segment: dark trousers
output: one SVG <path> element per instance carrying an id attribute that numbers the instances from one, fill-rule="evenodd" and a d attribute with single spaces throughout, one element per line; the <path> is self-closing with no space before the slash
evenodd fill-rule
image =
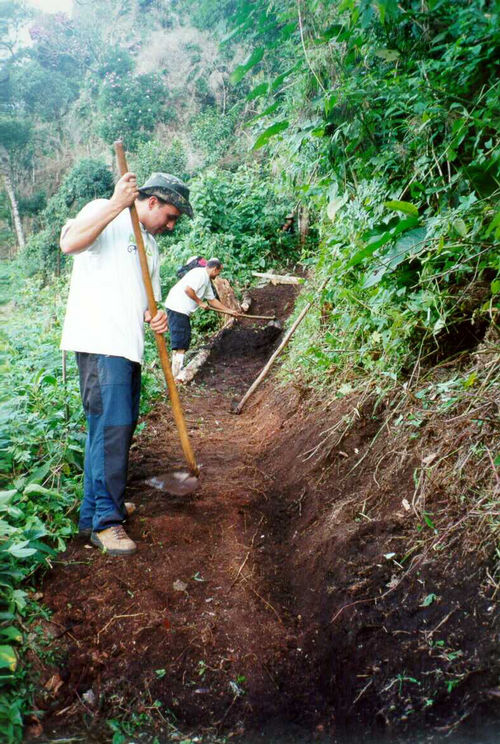
<path id="1" fill-rule="evenodd" d="M 138 363 L 119 357 L 77 352 L 76 357 L 79 370 L 81 396 L 87 421 L 87 435 L 84 471 L 84 493 L 80 511 L 79 528 L 99 531 L 122 522 L 126 515 L 124 505 L 130 447 L 138 416 L 141 378 L 141 367 Z"/>
<path id="2" fill-rule="evenodd" d="M 167 308 L 168 323 L 172 350 L 176 350 L 181 349 L 186 351 L 190 348 L 191 334 L 191 330 L 190 317 L 187 315 Z"/>

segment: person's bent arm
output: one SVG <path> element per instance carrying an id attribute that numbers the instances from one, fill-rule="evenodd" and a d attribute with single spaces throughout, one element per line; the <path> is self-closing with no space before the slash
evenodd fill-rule
<path id="1" fill-rule="evenodd" d="M 185 294 L 191 299 L 196 302 L 198 306 L 202 307 L 203 309 L 207 309 L 207 303 L 200 299 L 196 294 L 196 293 L 193 288 L 192 288 L 188 286 L 184 289 Z"/>
<path id="2" fill-rule="evenodd" d="M 70 221 L 63 229 L 60 242 L 62 252 L 66 254 L 75 254 L 86 250 L 99 236 L 108 224 L 126 208 L 132 205 L 138 194 L 135 174 L 127 173 L 117 182 L 113 195 L 109 200 L 103 199 L 94 201 L 84 207 L 74 220 Z"/>

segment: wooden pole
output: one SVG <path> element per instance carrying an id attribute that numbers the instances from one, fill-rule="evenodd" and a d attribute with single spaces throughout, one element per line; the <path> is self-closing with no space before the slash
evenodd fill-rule
<path id="1" fill-rule="evenodd" d="M 278 347 L 274 352 L 255 380 L 245 394 L 236 407 L 233 412 L 237 414 L 240 414 L 247 400 L 260 385 L 267 375 L 277 358 L 285 348 L 289 342 L 295 331 L 302 321 L 314 302 L 310 301 L 305 306 L 287 333 Z M 326 279 L 321 286 L 319 292 L 323 290 L 329 279 Z"/>
<path id="2" fill-rule="evenodd" d="M 275 320 L 277 316 L 268 316 L 254 315 L 243 313 L 226 311 L 221 309 L 209 306 L 209 309 L 221 314 L 229 315 L 236 318 L 247 318 L 252 319 L 271 320 Z"/>
<path id="3" fill-rule="evenodd" d="M 174 418 L 178 431 L 183 451 L 192 474 L 197 476 L 199 471 L 189 439 L 184 415 L 182 409 L 177 389 L 172 372 L 164 334 L 154 332 L 158 351 L 169 394 Z M 143 279 L 148 301 L 148 309 L 153 319 L 157 313 L 157 307 L 148 267 L 147 259 L 136 207 L 133 205 L 129 208 L 139 256 Z M 128 168 L 122 142 L 118 140 L 114 144 L 121 176 L 128 172 Z"/>

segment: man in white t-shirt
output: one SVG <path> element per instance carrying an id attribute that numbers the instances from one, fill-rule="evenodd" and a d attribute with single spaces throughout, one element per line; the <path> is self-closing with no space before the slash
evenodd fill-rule
<path id="1" fill-rule="evenodd" d="M 159 310 L 153 319 L 150 315 L 129 208 L 135 203 L 142 231 L 147 258 L 156 300 L 161 301 L 158 248 L 154 236 L 173 229 L 182 213 L 192 217 L 188 187 L 171 174 L 155 173 L 138 189 L 134 173 L 127 173 L 117 182 L 112 198 L 95 200 L 86 205 L 76 217 L 65 225 L 61 234 L 61 250 L 75 257 L 61 344 L 62 349 L 76 352 L 82 399 L 87 421 L 83 500 L 80 509 L 79 532 L 111 555 L 129 555 L 137 549 L 121 524 L 134 507 L 124 501 L 127 476 L 129 450 L 138 415 L 142 356 L 144 347 L 144 322 L 149 323 L 153 331 L 163 334 L 168 328 L 166 312 Z"/>
<path id="2" fill-rule="evenodd" d="M 216 278 L 221 272 L 223 267 L 219 259 L 211 258 L 204 267 L 195 268 L 187 272 L 170 290 L 165 303 L 167 312 L 172 351 L 172 375 L 177 379 L 182 369 L 185 353 L 190 346 L 191 334 L 190 316 L 200 307 L 204 309 L 211 307 L 232 315 L 236 315 L 233 310 L 223 304 L 216 298 L 212 287 L 211 280 Z"/>

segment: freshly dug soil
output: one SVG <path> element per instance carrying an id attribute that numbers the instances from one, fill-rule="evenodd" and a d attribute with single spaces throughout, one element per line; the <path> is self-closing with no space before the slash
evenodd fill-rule
<path id="1" fill-rule="evenodd" d="M 138 506 L 126 529 L 139 546 L 133 558 L 111 558 L 75 538 L 45 578 L 42 591 L 53 616 L 43 629 L 56 655 L 52 666 L 40 666 L 41 683 L 37 701 L 46 737 L 70 730 L 99 737 L 105 721 L 147 712 L 152 736 L 169 742 L 169 723 L 205 737 L 229 736 L 240 742 L 379 741 L 400 737 L 402 741 L 447 741 L 456 732 L 469 742 L 485 742 L 499 720 L 498 644 L 494 629 L 495 605 L 486 570 L 492 570 L 481 550 L 467 552 L 459 540 L 427 554 L 405 571 L 400 562 L 415 543 L 415 520 L 401 504 L 415 493 L 413 458 L 390 450 L 384 433 L 372 444 L 384 413 L 367 401 L 359 405 L 355 426 L 347 427 L 344 438 L 329 438 L 330 429 L 341 425 L 356 403 L 345 398 L 324 404 L 297 383 L 283 389 L 271 376 L 250 401 L 240 417 L 230 413 L 279 342 L 277 329 L 247 320 L 222 334 L 202 373 L 181 392 L 192 443 L 202 472 L 200 490 L 191 497 L 174 497 L 148 488 L 145 479 L 183 463 L 168 403 L 157 403 L 133 449 L 127 498 Z M 295 287 L 281 286 L 254 290 L 253 314 L 274 314 L 284 321 L 293 308 Z"/>

